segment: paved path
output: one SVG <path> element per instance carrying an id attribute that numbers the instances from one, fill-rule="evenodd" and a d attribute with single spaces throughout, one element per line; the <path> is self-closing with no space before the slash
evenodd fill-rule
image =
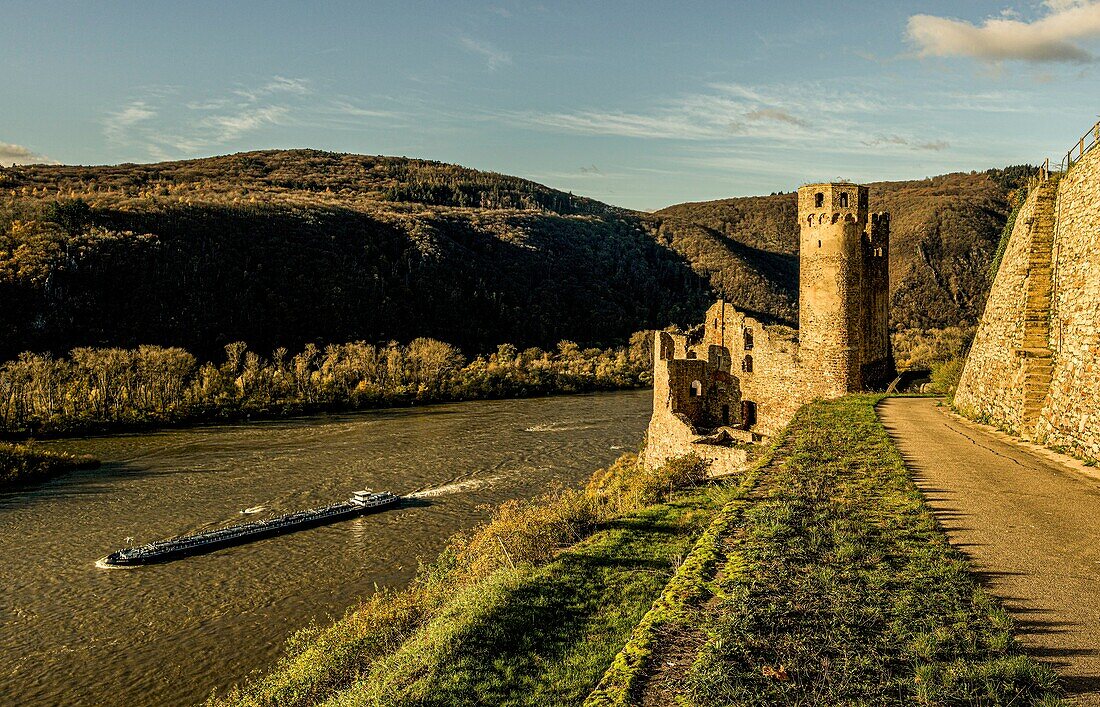
<path id="1" fill-rule="evenodd" d="M 1068 693 L 1080 705 L 1100 705 L 1100 480 L 1082 474 L 951 417 L 936 408 L 936 400 L 915 398 L 889 398 L 879 405 L 879 415 L 901 451 L 916 480 L 954 544 L 970 557 L 985 588 L 1002 599 L 1018 623 L 1018 638 L 1031 655 L 1050 664 L 1063 676 Z"/>

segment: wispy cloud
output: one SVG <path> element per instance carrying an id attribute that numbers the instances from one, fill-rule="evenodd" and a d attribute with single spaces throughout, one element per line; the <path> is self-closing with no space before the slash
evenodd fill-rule
<path id="1" fill-rule="evenodd" d="M 0 142 L 0 166 L 5 166 L 15 164 L 57 164 L 57 162 L 24 146 L 11 143 Z"/>
<path id="2" fill-rule="evenodd" d="M 153 87 L 145 90 L 143 96 L 106 115 L 103 120 L 103 133 L 110 143 L 118 147 L 136 148 L 157 159 L 170 159 L 207 153 L 276 126 L 302 126 L 350 129 L 363 126 L 367 121 L 397 117 L 398 113 L 363 107 L 350 97 L 318 98 L 310 81 L 303 79 L 276 76 L 254 86 L 234 86 L 219 94 L 185 98 L 180 88 Z"/>
<path id="3" fill-rule="evenodd" d="M 1091 62 L 1096 57 L 1079 42 L 1100 37 L 1100 0 L 1047 0 L 1043 16 L 1031 22 L 1022 20 L 1012 13 L 986 19 L 979 25 L 962 20 L 923 14 L 910 17 L 907 26 L 907 35 L 921 57 L 968 57 L 990 62 L 1017 60 L 1029 62 Z"/>
<path id="4" fill-rule="evenodd" d="M 946 140 L 922 141 L 895 134 L 890 134 L 876 137 L 868 140 L 865 140 L 863 144 L 872 147 L 892 146 L 905 148 L 920 151 L 932 151 L 937 152 L 945 150 L 951 146 Z"/>
<path id="5" fill-rule="evenodd" d="M 136 100 L 117 111 L 109 113 L 103 121 L 105 135 L 109 141 L 115 144 L 124 144 L 128 141 L 128 137 L 138 124 L 156 117 L 157 113 L 143 100 Z"/>
<path id="6" fill-rule="evenodd" d="M 512 64 L 512 60 L 511 55 L 488 42 L 478 40 L 468 37 L 460 37 L 459 42 L 460 46 L 467 51 L 481 57 L 485 62 L 486 66 L 489 71 L 497 71 L 500 67 Z"/>
<path id="7" fill-rule="evenodd" d="M 866 95 L 826 90 L 823 86 L 777 86 L 765 88 L 733 84 L 711 84 L 709 92 L 687 94 L 655 104 L 651 110 L 642 112 L 588 110 L 550 113 L 524 112 L 502 115 L 502 119 L 548 130 L 590 135 L 606 135 L 644 139 L 661 139 L 683 141 L 725 141 L 735 138 L 762 138 L 802 142 L 843 135 L 852 127 L 852 115 L 864 113 L 878 113 L 885 105 Z"/>
<path id="8" fill-rule="evenodd" d="M 776 108 L 761 108 L 752 110 L 745 114 L 745 119 L 750 122 L 772 121 L 802 127 L 809 127 L 810 123 L 808 120 L 795 116 L 785 110 Z"/>

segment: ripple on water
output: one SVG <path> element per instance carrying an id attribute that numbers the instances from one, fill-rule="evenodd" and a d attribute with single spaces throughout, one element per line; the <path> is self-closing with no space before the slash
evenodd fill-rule
<path id="1" fill-rule="evenodd" d="M 445 538 L 485 517 L 484 505 L 538 494 L 554 484 L 575 484 L 640 441 L 649 413 L 650 392 L 638 392 L 468 403 L 297 420 L 217 426 L 51 443 L 46 446 L 93 454 L 106 462 L 99 470 L 77 472 L 28 490 L 0 495 L 0 584 L 0 655 L 17 657 L 0 673 L 0 704 L 52 704 L 76 701 L 100 705 L 191 705 L 274 661 L 286 636 L 313 620 L 328 621 L 377 587 L 407 583 L 421 557 L 432 559 Z M 277 514 L 339 500 L 364 487 L 411 494 L 426 504 L 366 516 L 181 561 L 121 572 L 97 570 L 94 561 L 134 539 L 139 543 L 241 520 L 241 510 Z"/>

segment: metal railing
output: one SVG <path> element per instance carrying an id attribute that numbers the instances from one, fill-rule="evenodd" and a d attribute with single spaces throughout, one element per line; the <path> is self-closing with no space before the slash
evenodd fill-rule
<path id="1" fill-rule="evenodd" d="M 1074 162 L 1078 161 L 1088 152 L 1100 143 L 1100 121 L 1097 121 L 1079 140 L 1065 155 L 1062 160 L 1062 171 L 1068 170 Z"/>

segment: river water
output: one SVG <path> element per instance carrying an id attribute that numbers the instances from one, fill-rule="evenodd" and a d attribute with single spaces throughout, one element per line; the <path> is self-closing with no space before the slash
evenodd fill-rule
<path id="1" fill-rule="evenodd" d="M 378 587 L 402 585 L 414 574 L 418 558 L 433 559 L 447 537 L 487 517 L 484 505 L 538 494 L 554 484 L 578 484 L 596 468 L 637 447 L 649 414 L 651 393 L 636 391 L 607 394 L 467 403 L 56 442 L 42 446 L 95 455 L 105 462 L 99 470 L 76 472 L 27 490 L 0 494 L 0 704 L 141 705 L 193 704 L 274 663 L 287 636 L 312 622 L 327 623 Z M 384 512 L 175 562 L 129 570 L 98 570 L 94 561 L 132 539 L 138 543 L 341 500 L 360 487 L 419 494 L 429 504 Z"/>

